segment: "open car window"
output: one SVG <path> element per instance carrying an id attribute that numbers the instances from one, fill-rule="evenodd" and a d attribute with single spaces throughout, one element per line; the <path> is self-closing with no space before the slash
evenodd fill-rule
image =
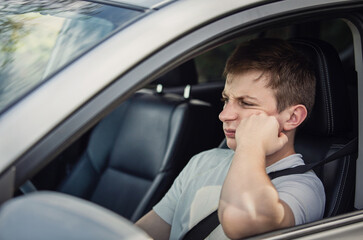
<path id="1" fill-rule="evenodd" d="M 347 85 L 348 91 L 346 108 L 351 110 L 352 129 L 347 137 L 356 136 L 358 132 L 358 81 L 356 53 L 361 50 L 354 41 L 349 18 L 342 13 L 335 16 L 333 11 L 328 17 L 323 14 L 313 14 L 314 18 L 291 17 L 291 21 L 271 20 L 262 19 L 260 23 L 245 30 L 243 25 L 225 31 L 218 29 L 231 25 L 220 16 L 218 24 L 211 23 L 219 32 L 215 37 L 211 26 L 199 26 L 180 36 L 165 44 L 166 48 L 155 48 L 153 52 L 125 72 L 114 74 L 114 78 L 108 85 L 104 85 L 88 99 L 63 118 L 49 133 L 38 142 L 32 143 L 26 153 L 16 164 L 16 195 L 23 195 L 18 187 L 27 180 L 31 180 L 37 190 L 59 191 L 65 180 L 69 178 L 83 158 L 102 155 L 100 149 L 104 148 L 110 138 L 104 137 L 95 140 L 94 133 L 96 128 L 102 124 L 107 125 L 107 121 L 119 124 L 99 133 L 118 133 L 124 131 L 125 139 L 109 146 L 116 146 L 117 154 L 123 145 L 125 149 L 135 148 L 141 141 L 135 141 L 137 131 L 142 132 L 141 137 L 151 139 L 150 150 L 161 149 L 156 147 L 162 140 L 149 132 L 156 125 L 166 126 L 160 122 L 142 131 L 143 122 L 151 118 L 143 116 L 132 119 L 130 112 L 134 114 L 138 108 L 129 107 L 129 103 L 135 100 L 135 96 L 144 97 L 144 93 L 162 98 L 167 95 L 173 95 L 173 103 L 180 100 L 183 104 L 189 101 L 189 97 L 212 108 L 213 118 L 219 125 L 208 132 L 220 134 L 208 138 L 215 143 L 207 149 L 217 147 L 224 137 L 218 115 L 222 108 L 221 95 L 224 85 L 223 69 L 228 56 L 238 44 L 256 38 L 280 38 L 284 39 L 303 38 L 319 39 L 331 44 L 338 53 L 345 72 L 343 80 Z M 6 18 L 0 20 L 0 49 L 0 113 L 38 86 L 37 90 L 48 84 L 40 84 L 62 74 L 76 57 L 88 52 L 74 63 L 81 62 L 101 46 L 107 48 L 107 41 L 118 35 L 121 28 L 131 26 L 130 22 L 139 18 L 141 23 L 149 16 L 140 18 L 140 9 L 122 8 L 81 1 L 59 1 L 64 2 L 53 9 L 51 2 L 48 7 L 38 8 L 28 6 L 20 10 L 15 7 L 0 6 L 0 12 L 6 12 Z M 165 75 L 172 81 L 184 78 L 191 81 L 188 68 L 180 69 L 186 62 L 193 62 L 196 68 L 197 82 L 170 86 L 164 85 L 160 92 L 156 89 L 155 79 Z M 134 179 L 154 169 L 145 162 L 132 161 L 136 166 L 136 177 L 123 181 L 106 181 L 105 185 L 92 184 L 103 190 L 122 182 L 137 184 L 149 178 L 148 176 L 139 181 Z M 109 58 L 115 55 L 121 56 L 129 61 L 130 54 L 112 52 L 118 47 L 113 45 L 112 51 L 98 55 L 96 69 L 112 65 L 115 69 L 125 65 Z M 102 192 L 93 197 L 87 194 L 81 197 L 97 203 L 116 202 L 115 193 L 108 199 Z M 313 222 L 293 229 L 284 229 L 269 236 L 310 227 L 320 223 Z M 83 78 L 87 81 L 93 83 L 103 79 L 110 71 L 103 70 L 102 74 L 94 74 L 98 79 Z M 147 112 L 140 106 L 153 104 L 146 100 L 137 105 L 142 113 Z M 119 108 L 120 118 L 116 120 L 108 118 Z M 348 202 L 349 208 L 345 212 L 354 213 L 354 202 Z M 135 170 L 127 167 L 125 175 L 129 176 Z M 78 72 L 70 77 L 71 81 L 77 82 Z M 188 143 L 200 137 L 195 138 L 185 138 L 183 143 Z M 138 48 L 129 48 L 135 52 L 142 52 L 141 44 Z M 121 41 L 116 42 L 122 47 L 129 46 Z M 129 124 L 119 128 L 126 118 Z M 109 173 L 116 175 L 113 165 Z M 62 90 L 72 86 L 62 84 Z M 199 146 L 202 142 L 193 142 L 193 146 Z M 180 71 L 177 75 L 172 75 L 174 70 Z M 127 204 L 123 205 L 128 210 L 132 208 Z M 127 188 L 119 187 L 118 193 Z M 137 192 L 133 186 L 129 192 Z M 88 149 L 93 143 L 95 150 Z M 94 161 L 86 167 L 93 167 Z M 144 46 L 153 45 L 148 41 Z M 165 184 L 163 192 L 169 188 Z M 188 97 L 184 94 L 188 88 Z M 108 157 L 115 154 L 103 154 Z M 137 205 L 136 201 L 128 202 Z M 141 150 L 136 154 L 144 154 Z M 131 194 L 125 193 L 129 199 Z M 39 1 L 41 6 L 45 1 Z M 137 126 L 135 130 L 130 125 Z M 330 218 L 321 221 L 331 221 Z M 64 94 L 65 99 L 70 96 Z M 356 37 L 360 35 L 355 31 Z M 150 154 L 145 154 L 150 159 Z M 159 195 L 165 195 L 159 191 Z"/>

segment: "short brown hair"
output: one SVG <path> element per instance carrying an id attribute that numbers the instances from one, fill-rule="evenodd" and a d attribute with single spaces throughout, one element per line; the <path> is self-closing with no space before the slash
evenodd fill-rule
<path id="1" fill-rule="evenodd" d="M 315 96 L 315 87 L 316 83 L 314 70 L 308 59 L 301 53 L 295 49 L 286 41 L 278 39 L 256 39 L 240 45 L 232 54 L 227 61 L 224 72 L 225 77 L 229 74 L 238 74 L 252 70 L 257 70 L 270 76 L 267 86 L 274 90 L 277 103 L 277 110 L 280 112 L 290 106 L 297 104 L 302 104 L 307 108 L 308 114 L 311 112 L 314 102 Z"/>

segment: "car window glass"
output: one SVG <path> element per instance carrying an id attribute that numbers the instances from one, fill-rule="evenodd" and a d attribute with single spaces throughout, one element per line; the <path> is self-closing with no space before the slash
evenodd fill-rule
<path id="1" fill-rule="evenodd" d="M 201 83 L 220 81 L 223 79 L 223 74 L 224 66 L 228 57 L 238 44 L 244 41 L 247 41 L 251 39 L 256 38 L 256 35 L 248 35 L 239 39 L 223 45 L 219 47 L 205 53 L 199 56 L 194 59 L 196 66 L 198 74 L 198 82 Z"/>
<path id="2" fill-rule="evenodd" d="M 80 1 L 62 1 L 36 1 L 24 3 L 20 1 L 10 1 L 0 4 L 0 112 L 5 108 L 28 92 L 47 77 L 79 55 L 105 38 L 117 28 L 126 24 L 141 13 L 139 11 Z"/>
<path id="3" fill-rule="evenodd" d="M 347 62 L 352 63 L 353 61 L 352 35 L 345 21 L 341 19 L 332 19 L 316 22 L 310 22 L 267 29 L 267 30 L 253 34 L 243 36 L 238 39 L 207 52 L 199 56 L 194 59 L 198 73 L 199 83 L 213 82 L 223 80 L 223 71 L 226 60 L 233 49 L 239 44 L 254 38 L 262 37 L 267 38 L 280 38 L 285 39 L 301 37 L 310 38 L 316 38 L 321 39 L 333 45 L 339 53 L 340 56 L 343 63 Z"/>
<path id="4" fill-rule="evenodd" d="M 273 38 L 275 37 L 288 39 L 291 34 L 291 30 L 287 27 L 283 28 L 278 28 L 271 31 L 261 32 L 242 36 L 235 40 L 229 43 L 223 45 L 213 50 L 203 54 L 195 58 L 195 63 L 197 68 L 198 74 L 198 82 L 203 83 L 219 81 L 223 80 L 223 74 L 224 66 L 226 62 L 228 57 L 231 53 L 240 43 L 249 41 L 249 40 L 260 37 L 268 37 Z"/>

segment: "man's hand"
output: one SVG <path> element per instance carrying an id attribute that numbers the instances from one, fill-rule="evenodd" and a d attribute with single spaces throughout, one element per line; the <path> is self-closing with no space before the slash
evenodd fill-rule
<path id="1" fill-rule="evenodd" d="M 274 116 L 269 116 L 263 112 L 259 114 L 255 114 L 241 120 L 239 125 L 236 130 L 236 135 L 235 135 L 237 146 L 236 150 L 250 149 L 254 149 L 262 152 L 266 156 L 270 155 L 276 152 L 282 148 L 288 141 L 287 137 L 280 129 L 279 124 L 277 120 Z"/>

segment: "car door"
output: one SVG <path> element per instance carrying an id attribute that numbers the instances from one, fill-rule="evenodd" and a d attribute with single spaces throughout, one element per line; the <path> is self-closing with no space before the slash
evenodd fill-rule
<path id="1" fill-rule="evenodd" d="M 316 19 L 342 18 L 347 21 L 353 33 L 355 63 L 354 65 L 359 82 L 362 78 L 361 37 L 362 28 L 360 12 L 363 7 L 361 1 L 300 1 L 296 0 L 278 1 L 247 1 L 243 3 L 239 1 L 231 1 L 227 4 L 218 2 L 202 1 L 179 1 L 160 7 L 142 7 L 137 9 L 145 13 L 152 12 L 131 25 L 121 29 L 57 73 L 45 84 L 20 101 L 1 116 L 0 123 L 0 135 L 4 137 L 0 144 L 3 161 L 0 185 L 9 190 L 3 192 L 3 200 L 10 198 L 16 189 L 35 174 L 58 154 L 136 91 L 170 69 L 211 49 L 246 35 L 264 33 L 271 28 L 283 25 L 291 25 Z M 359 221 L 361 212 L 358 211 L 347 215 L 299 227 L 279 231 L 265 236 L 271 238 L 308 236 L 326 231 L 327 236 L 332 233 L 331 227 L 342 226 L 342 233 L 349 227 L 343 225 Z M 360 209 L 363 201 L 358 182 L 363 176 L 360 165 L 362 161 L 358 158 L 357 177 L 356 208 Z M 50 99 L 57 99 L 54 103 L 41 109 L 36 106 Z M 78 95 L 75 99 L 63 99 L 72 91 L 77 91 Z M 77 83 L 67 83 L 77 77 Z M 72 86 L 71 90 L 61 86 Z M 165 21 L 173 16 L 172 21 Z M 28 121 L 19 122 L 20 118 Z M 358 83 L 358 91 L 362 90 Z M 351 227 L 359 227 L 358 223 Z"/>

